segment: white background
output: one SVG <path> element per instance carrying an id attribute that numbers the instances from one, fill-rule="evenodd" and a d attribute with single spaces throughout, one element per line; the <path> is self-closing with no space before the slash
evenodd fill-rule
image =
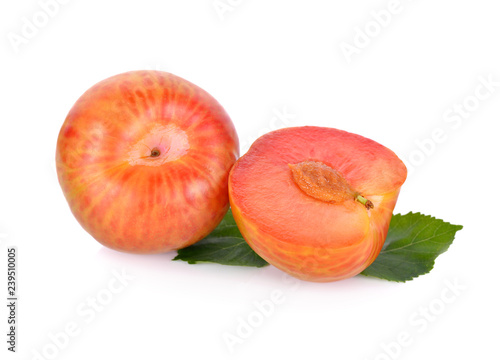
<path id="1" fill-rule="evenodd" d="M 479 90 L 482 101 L 474 97 L 481 80 L 500 83 L 500 8 L 494 0 L 460 1 L 402 0 L 395 7 L 388 1 L 220 1 L 231 8 L 220 16 L 210 0 L 198 1 L 69 1 L 44 18 L 41 5 L 36 0 L 3 1 L 0 10 L 1 36 L 0 105 L 0 269 L 6 269 L 6 246 L 16 245 L 19 252 L 19 326 L 17 358 L 6 351 L 7 308 L 2 304 L 0 314 L 1 342 L 0 358 L 34 359 L 36 351 L 48 359 L 192 359 L 196 357 L 224 359 L 387 359 L 498 358 L 499 315 L 498 276 L 499 231 L 498 154 L 500 86 Z M 234 121 L 244 150 L 263 132 L 287 125 L 275 115 L 286 112 L 289 125 L 314 125 L 340 128 L 372 138 L 395 151 L 412 170 L 403 188 L 395 212 L 422 212 L 463 226 L 448 252 L 439 257 L 432 273 L 403 284 L 360 277 L 334 283 L 288 283 L 276 268 L 244 268 L 171 262 L 176 253 L 151 256 L 134 256 L 105 249 L 88 235 L 73 218 L 57 182 L 54 163 L 57 134 L 72 104 L 91 85 L 111 75 L 135 69 L 157 69 L 174 73 L 204 88 L 219 100 Z M 224 340 L 224 334 L 236 334 L 239 324 L 257 311 L 256 303 L 270 301 L 273 291 L 283 293 L 282 300 L 254 331 L 231 349 Z M 116 271 L 131 277 L 109 300 L 105 296 Z M 89 311 L 88 299 L 99 296 L 107 302 L 98 311 Z M 373 22 L 376 15 L 389 9 L 394 12 L 382 27 Z M 24 18 L 39 25 L 36 33 L 23 34 Z M 0 270 L 1 304 L 6 300 L 6 273 Z M 355 53 L 347 57 L 341 47 L 357 46 Z M 69 326 L 75 328 L 69 340 L 60 334 Z M 401 333 L 406 333 L 411 340 L 395 346 Z M 455 296 L 446 288 L 455 281 L 459 286 Z M 432 317 L 427 320 L 419 312 L 428 307 Z M 453 112 L 466 102 L 462 115 Z M 359 33 L 369 32 L 368 40 Z"/>

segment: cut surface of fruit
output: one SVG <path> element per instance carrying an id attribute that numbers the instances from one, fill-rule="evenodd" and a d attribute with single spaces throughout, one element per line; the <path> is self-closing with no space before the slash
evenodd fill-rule
<path id="1" fill-rule="evenodd" d="M 335 129 L 315 127 L 298 127 L 278 130 L 267 134 L 258 139 L 244 156 L 239 159 L 231 171 L 229 183 L 231 205 L 237 223 L 250 246 L 270 263 L 300 278 L 315 281 L 330 281 L 355 275 L 360 272 L 374 260 L 383 245 L 392 213 L 401 186 L 406 178 L 406 168 L 399 158 L 390 150 L 376 142 L 358 135 Z"/>

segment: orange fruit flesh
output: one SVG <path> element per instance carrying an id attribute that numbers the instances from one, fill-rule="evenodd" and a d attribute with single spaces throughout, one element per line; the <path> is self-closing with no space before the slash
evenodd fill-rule
<path id="1" fill-rule="evenodd" d="M 298 278 L 313 281 L 332 281 L 354 276 L 370 265 L 379 253 L 385 239 L 392 214 L 400 189 L 406 177 L 406 168 L 399 158 L 389 149 L 367 138 L 336 129 L 313 127 L 299 127 L 278 130 L 265 135 L 256 141 L 248 152 L 233 167 L 229 180 L 230 201 L 235 219 L 243 235 L 251 247 L 268 262 Z M 342 179 L 333 179 L 345 192 L 338 195 L 315 189 L 308 191 L 293 174 L 294 167 L 305 162 L 309 164 L 324 164 Z M 355 199 L 358 193 L 373 204 L 373 208 L 369 208 Z M 321 179 L 316 186 L 322 186 L 325 180 Z"/>

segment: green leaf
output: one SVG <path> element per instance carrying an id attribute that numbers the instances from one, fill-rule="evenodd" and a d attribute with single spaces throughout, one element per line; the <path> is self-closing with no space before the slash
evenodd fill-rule
<path id="1" fill-rule="evenodd" d="M 243 238 L 234 220 L 231 210 L 230 209 L 217 228 L 206 237 L 200 241 L 186 248 L 178 250 L 178 255 L 172 260 L 183 260 L 190 264 L 203 263 L 216 263 L 226 265 L 245 266 L 262 267 L 269 264 L 252 250 Z"/>
<path id="2" fill-rule="evenodd" d="M 405 215 L 396 214 L 392 217 L 387 237 L 381 252 L 374 262 L 360 274 L 398 282 L 404 282 L 427 273 L 433 268 L 435 259 L 441 254 L 446 251 L 453 241 L 457 231 L 462 230 L 462 226 L 448 223 L 430 216 L 410 212 Z"/>
<path id="3" fill-rule="evenodd" d="M 381 252 L 371 265 L 360 274 L 367 276 L 376 277 L 390 281 L 403 282 L 407 281 L 427 273 L 433 268 L 435 259 L 441 254 L 446 251 L 453 241 L 457 231 L 461 230 L 462 226 L 448 223 L 430 216 L 410 212 L 405 215 L 396 214 L 392 218 L 387 237 Z M 227 265 L 263 267 L 269 264 L 250 248 L 243 238 L 234 220 L 230 209 L 215 231 L 199 242 L 186 248 L 178 250 L 178 255 L 172 260 L 182 260 L 192 264 L 209 262 Z"/>

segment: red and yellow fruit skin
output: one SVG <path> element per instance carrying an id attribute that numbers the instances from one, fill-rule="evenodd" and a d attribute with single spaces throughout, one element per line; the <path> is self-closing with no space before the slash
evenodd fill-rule
<path id="1" fill-rule="evenodd" d="M 84 229 L 103 245 L 116 250 L 133 253 L 160 253 L 188 246 L 200 240 L 213 230 L 221 220 L 228 208 L 228 173 L 239 155 L 238 137 L 230 118 L 217 101 L 201 88 L 175 75 L 157 71 L 134 71 L 117 75 L 100 82 L 84 93 L 71 109 L 60 131 L 57 143 L 56 163 L 59 182 L 73 214 Z M 156 157 L 150 156 L 155 147 L 162 153 Z"/>
<path id="2" fill-rule="evenodd" d="M 252 221 L 245 218 L 236 204 L 231 199 L 231 188 L 230 191 L 231 210 L 238 227 L 249 246 L 265 260 L 279 269 L 301 280 L 317 282 L 330 282 L 350 278 L 360 273 L 372 263 L 381 251 L 388 231 L 391 216 L 399 194 L 399 190 L 381 197 L 375 205 L 375 210 L 371 210 L 370 228 L 365 237 L 359 239 L 358 243 L 342 248 L 317 247 L 285 242 L 272 235 L 261 231 Z"/>
<path id="3" fill-rule="evenodd" d="M 247 153 L 236 162 L 229 176 L 229 191 L 231 208 L 237 225 L 249 246 L 265 260 L 281 270 L 299 279 L 317 282 L 329 282 L 349 278 L 360 273 L 372 263 L 380 252 L 385 241 L 393 212 L 402 184 L 406 178 L 406 168 L 393 152 L 372 140 L 336 129 L 311 127 L 297 127 L 278 130 L 267 134 L 257 140 Z M 355 200 L 332 204 L 323 202 L 306 195 L 294 182 L 288 165 L 309 160 L 319 161 L 342 172 L 348 182 L 372 203 L 374 208 L 368 209 Z"/>

